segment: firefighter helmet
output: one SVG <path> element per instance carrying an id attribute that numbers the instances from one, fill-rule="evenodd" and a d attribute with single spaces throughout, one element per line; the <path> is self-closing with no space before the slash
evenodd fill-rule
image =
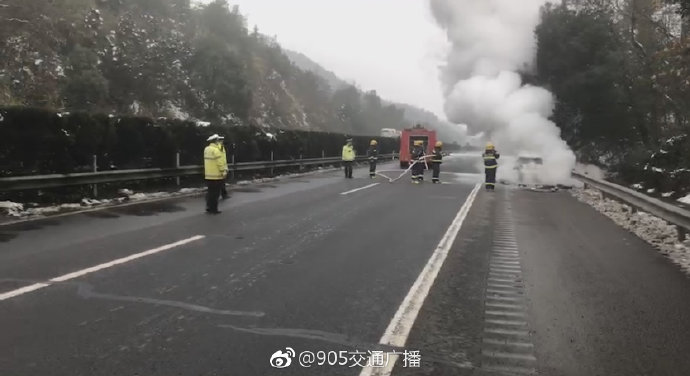
<path id="1" fill-rule="evenodd" d="M 442 147 L 443 145 L 444 144 L 440 141 L 437 141 L 435 145 L 437 147 Z"/>
<path id="2" fill-rule="evenodd" d="M 414 143 L 414 145 L 423 145 L 423 141 L 421 140 L 415 140 Z"/>
<path id="3" fill-rule="evenodd" d="M 486 150 L 494 150 L 495 148 L 493 144 L 494 143 L 488 142 L 486 145 Z"/>
<path id="4" fill-rule="evenodd" d="M 370 145 L 374 146 L 372 145 L 377 145 L 377 141 L 375 140 L 371 140 Z"/>

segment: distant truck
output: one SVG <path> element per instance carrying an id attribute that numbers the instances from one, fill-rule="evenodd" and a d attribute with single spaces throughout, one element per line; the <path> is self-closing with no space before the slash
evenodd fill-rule
<path id="1" fill-rule="evenodd" d="M 407 169 L 411 162 L 411 153 L 414 146 L 414 141 L 422 140 L 424 145 L 425 155 L 430 155 L 433 151 L 437 138 L 436 131 L 423 128 L 419 123 L 415 127 L 402 130 L 400 141 L 400 168 Z M 432 157 L 427 157 L 427 163 L 429 163 Z"/>
<path id="2" fill-rule="evenodd" d="M 381 137 L 386 137 L 393 138 L 400 137 L 401 133 L 401 131 L 395 129 L 389 128 L 382 128 L 380 134 Z"/>

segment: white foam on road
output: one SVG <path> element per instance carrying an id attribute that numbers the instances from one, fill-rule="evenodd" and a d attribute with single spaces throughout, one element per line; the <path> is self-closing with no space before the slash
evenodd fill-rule
<path id="1" fill-rule="evenodd" d="M 381 183 L 375 183 L 362 187 L 348 191 L 340 193 L 340 195 L 345 195 L 359 191 L 373 187 Z"/>
<path id="2" fill-rule="evenodd" d="M 141 258 L 168 250 L 205 238 L 203 235 L 197 235 L 192 237 L 142 252 L 95 266 L 70 273 L 48 280 L 54 283 L 63 282 L 83 276 L 88 274 L 132 261 Z M 0 301 L 2 301 L 34 291 L 52 285 L 49 283 L 37 283 L 32 285 L 24 287 L 1 294 L 0 295 Z"/>
<path id="3" fill-rule="evenodd" d="M 472 191 L 462 206 L 425 266 L 401 304 L 380 340 L 379 344 L 401 347 L 405 345 L 410 331 L 425 300 L 456 238 L 482 184 L 477 184 Z M 364 367 L 359 376 L 390 375 L 399 356 L 393 355 L 384 368 Z"/>

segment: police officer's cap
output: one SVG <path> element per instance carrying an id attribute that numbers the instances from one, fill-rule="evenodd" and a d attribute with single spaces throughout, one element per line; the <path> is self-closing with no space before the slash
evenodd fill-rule
<path id="1" fill-rule="evenodd" d="M 214 134 L 208 138 L 207 141 L 208 142 L 210 142 L 220 140 L 224 140 L 224 137 L 217 134 Z"/>

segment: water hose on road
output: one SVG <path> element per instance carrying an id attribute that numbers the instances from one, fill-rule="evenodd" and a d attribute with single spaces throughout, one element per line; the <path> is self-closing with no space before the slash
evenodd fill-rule
<path id="1" fill-rule="evenodd" d="M 404 171 L 397 177 L 395 178 L 391 178 L 378 172 L 374 173 L 377 175 L 387 178 L 390 184 L 400 179 L 411 170 L 414 165 L 422 161 L 424 162 L 426 169 L 428 169 L 428 165 L 426 162 L 426 158 L 431 157 L 433 157 L 433 155 L 425 155 L 420 157 L 416 160 Z M 382 170 L 385 171 L 387 170 Z"/>

